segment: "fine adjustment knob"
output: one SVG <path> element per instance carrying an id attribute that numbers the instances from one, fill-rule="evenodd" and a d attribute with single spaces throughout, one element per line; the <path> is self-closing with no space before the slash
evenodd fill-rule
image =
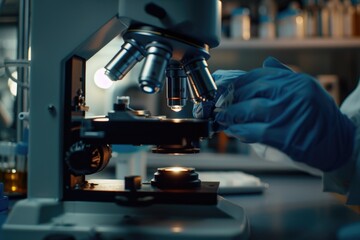
<path id="1" fill-rule="evenodd" d="M 78 141 L 71 146 L 67 152 L 65 160 L 68 166 L 71 173 L 77 176 L 82 175 L 87 175 L 95 173 L 100 171 L 104 169 L 108 163 L 110 159 L 111 155 L 111 148 L 108 144 L 103 145 L 99 145 L 87 144 L 81 141 Z"/>

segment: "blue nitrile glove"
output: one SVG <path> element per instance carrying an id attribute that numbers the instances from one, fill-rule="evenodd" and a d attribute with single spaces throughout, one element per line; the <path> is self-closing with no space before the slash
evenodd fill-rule
<path id="1" fill-rule="evenodd" d="M 246 73 L 238 72 L 217 71 L 214 75 L 219 91 L 217 98 L 213 101 L 199 104 L 194 107 L 194 117 L 201 118 L 212 118 L 227 134 L 239 138 L 242 142 L 253 143 L 260 143 L 274 147 L 285 153 L 296 161 L 302 162 L 325 171 L 329 171 L 337 168 L 346 163 L 352 153 L 354 140 L 355 126 L 346 116 L 341 113 L 330 95 L 319 85 L 317 81 L 307 74 L 295 73 L 289 68 L 273 58 L 267 58 L 263 64 L 262 68 L 255 69 Z"/>

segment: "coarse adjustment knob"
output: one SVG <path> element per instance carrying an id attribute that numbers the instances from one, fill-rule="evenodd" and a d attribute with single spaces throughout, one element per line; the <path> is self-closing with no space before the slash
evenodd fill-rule
<path id="1" fill-rule="evenodd" d="M 67 152 L 65 160 L 69 168 L 70 172 L 76 176 L 93 174 L 102 170 L 106 167 L 111 157 L 111 148 L 108 144 L 101 145 L 87 144 L 81 141 L 78 141 L 71 146 Z"/>

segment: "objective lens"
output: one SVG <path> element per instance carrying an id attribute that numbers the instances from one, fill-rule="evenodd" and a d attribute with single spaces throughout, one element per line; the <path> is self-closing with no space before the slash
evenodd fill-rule
<path id="1" fill-rule="evenodd" d="M 171 49 L 167 46 L 163 44 L 157 42 L 153 42 L 147 46 L 147 54 L 139 79 L 139 84 L 141 89 L 146 93 L 150 93 L 150 94 L 158 92 L 162 88 L 165 70 L 169 60 L 171 56 Z"/>
<path id="2" fill-rule="evenodd" d="M 142 90 L 146 93 L 151 94 L 156 92 L 156 89 L 154 87 L 150 86 L 148 86 L 144 85 L 143 87 L 142 85 Z"/>
<path id="3" fill-rule="evenodd" d="M 175 105 L 176 106 L 171 106 L 170 109 L 175 112 L 180 112 L 182 110 L 183 106 Z"/>
<path id="4" fill-rule="evenodd" d="M 209 100 L 214 98 L 216 93 L 217 88 L 215 83 L 208 69 L 208 66 L 204 58 L 196 59 L 185 64 L 184 68 L 188 77 L 190 90 L 193 98 L 197 102 Z"/>
<path id="5" fill-rule="evenodd" d="M 131 39 L 129 39 L 123 44 L 120 50 L 113 58 L 105 67 L 106 70 L 105 73 L 110 79 L 114 81 L 122 79 L 135 65 L 136 63 L 141 61 L 144 57 L 145 53 L 141 46 L 139 46 L 135 40 Z"/>
<path id="6" fill-rule="evenodd" d="M 184 106 L 186 105 L 187 91 L 186 92 L 187 77 L 184 71 L 180 65 L 180 64 L 176 62 L 172 62 L 167 68 L 166 71 L 167 83 L 166 88 L 167 86 L 167 104 L 173 111 L 177 112 L 181 111 Z"/>

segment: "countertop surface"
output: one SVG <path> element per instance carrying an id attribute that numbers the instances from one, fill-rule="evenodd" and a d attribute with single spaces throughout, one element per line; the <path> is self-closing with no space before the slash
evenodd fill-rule
<path id="1" fill-rule="evenodd" d="M 360 215 L 347 207 L 340 201 L 338 197 L 331 193 L 326 193 L 322 191 L 322 187 L 321 178 L 303 174 L 292 173 L 286 174 L 254 174 L 269 184 L 269 188 L 262 194 L 252 194 L 234 195 L 224 196 L 228 199 L 242 206 L 245 210 L 250 221 L 251 233 L 251 239 L 338 239 L 338 232 L 355 223 L 360 223 Z M 360 234 L 357 238 L 360 239 Z"/>
<path id="2" fill-rule="evenodd" d="M 334 194 L 322 192 L 321 178 L 302 173 L 292 172 L 288 172 L 274 173 L 269 172 L 265 173 L 254 173 L 255 176 L 260 177 L 262 181 L 269 184 L 269 188 L 262 193 L 248 194 L 222 195 L 227 199 L 243 207 L 250 222 L 251 234 L 250 239 L 337 239 L 338 232 L 342 229 L 352 224 L 360 222 L 360 215 L 355 212 L 344 205 Z M 7 219 L 5 214 L 0 215 L 0 225 Z"/>

